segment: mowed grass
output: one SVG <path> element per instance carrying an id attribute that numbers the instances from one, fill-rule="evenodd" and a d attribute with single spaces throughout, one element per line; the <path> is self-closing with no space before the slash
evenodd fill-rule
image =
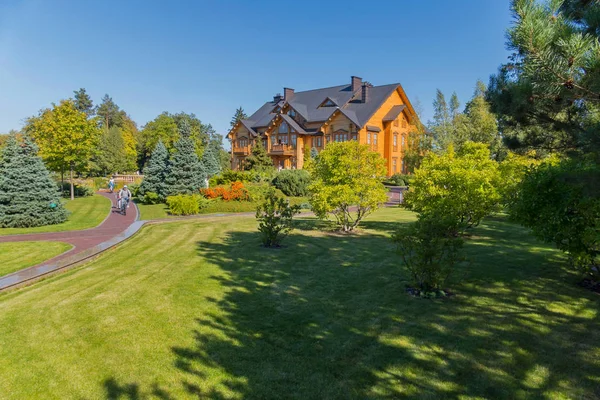
<path id="1" fill-rule="evenodd" d="M 0 243 L 0 277 L 4 276 L 28 267 L 36 265 L 44 261 L 63 253 L 72 248 L 70 244 L 59 242 L 49 242 L 41 241 L 39 242 L 14 242 Z"/>
<path id="2" fill-rule="evenodd" d="M 61 224 L 49 225 L 31 228 L 0 228 L 0 236 L 4 235 L 23 234 L 80 230 L 96 227 L 107 217 L 110 211 L 111 201 L 100 195 L 93 195 L 93 196 L 77 198 L 73 200 L 65 200 L 65 207 L 70 213 L 67 221 Z"/>
<path id="3" fill-rule="evenodd" d="M 240 213 L 243 212 L 255 212 L 257 207 L 257 203 L 249 201 L 224 201 L 219 199 L 217 200 L 212 200 L 207 207 L 201 210 L 200 214 Z M 138 202 L 136 202 L 140 211 L 140 220 L 151 220 L 169 218 L 174 216 L 169 213 L 169 207 L 164 204 L 158 204 L 148 205 Z M 304 197 L 289 197 L 290 204 L 299 205 L 308 201 L 308 198 Z"/>
<path id="4" fill-rule="evenodd" d="M 315 221 L 307 216 L 298 221 L 299 229 L 286 239 L 284 248 L 275 250 L 260 248 L 254 218 L 219 218 L 148 225 L 135 237 L 83 267 L 0 297 L 0 393 L 7 399 L 119 398 L 362 399 L 366 398 L 493 399 L 591 399 L 600 397 L 600 340 L 599 297 L 575 285 L 576 277 L 564 269 L 562 254 L 532 239 L 523 229 L 500 218 L 489 219 L 476 229 L 466 248 L 471 264 L 456 273 L 462 280 L 451 285 L 457 296 L 443 300 L 414 299 L 405 293 L 408 276 L 400 266 L 389 236 L 398 223 L 412 220 L 415 216 L 398 208 L 381 210 L 369 218 L 358 235 L 341 235 L 317 231 Z"/>

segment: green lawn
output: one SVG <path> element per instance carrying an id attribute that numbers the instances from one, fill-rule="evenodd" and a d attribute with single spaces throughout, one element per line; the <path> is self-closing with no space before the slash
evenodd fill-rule
<path id="1" fill-rule="evenodd" d="M 60 242 L 48 242 L 42 241 L 40 242 L 14 242 L 0 243 L 0 277 L 40 263 L 53 257 L 63 253 L 73 247 L 69 244 Z"/>
<path id="2" fill-rule="evenodd" d="M 65 206 L 70 213 L 67 221 L 63 223 L 32 228 L 0 228 L 0 236 L 4 235 L 23 234 L 65 231 L 80 230 L 92 228 L 102 223 L 109 213 L 111 204 L 110 200 L 100 195 L 94 195 L 87 197 L 77 198 L 74 200 L 65 200 Z"/>
<path id="3" fill-rule="evenodd" d="M 499 218 L 485 220 L 475 231 L 466 248 L 472 263 L 457 273 L 464 280 L 451 285 L 457 296 L 442 300 L 426 300 L 409 297 L 405 292 L 407 277 L 388 238 L 396 223 L 414 218 L 399 208 L 381 210 L 364 223 L 365 230 L 352 236 L 314 231 L 315 221 L 305 217 L 280 250 L 260 248 L 254 218 L 221 218 L 182 221 L 146 226 L 138 235 L 87 265 L 17 291 L 0 294 L 0 392 L 5 399 L 187 398 L 322 399 L 406 398 L 453 399 L 591 399 L 600 397 L 600 339 L 599 296 L 575 286 L 576 277 L 563 269 L 564 257 L 558 252 L 533 240 L 524 230 Z"/>
<path id="4" fill-rule="evenodd" d="M 226 213 L 255 212 L 257 207 L 257 202 L 237 201 L 212 200 L 206 209 L 201 210 L 201 214 Z M 140 203 L 136 203 L 140 211 L 140 220 L 149 220 L 173 217 L 168 213 L 169 209 L 167 205 L 163 204 L 146 205 Z M 308 201 L 307 197 L 290 197 L 290 203 L 299 205 Z"/>

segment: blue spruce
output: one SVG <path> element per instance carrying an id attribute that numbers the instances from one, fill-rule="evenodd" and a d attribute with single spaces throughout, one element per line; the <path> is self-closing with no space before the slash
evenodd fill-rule
<path id="1" fill-rule="evenodd" d="M 200 188 L 205 187 L 205 182 L 207 178 L 206 172 L 195 151 L 195 144 L 190 134 L 191 130 L 188 122 L 184 120 L 181 125 L 180 130 L 180 138 L 175 144 L 175 151 L 172 157 L 170 170 L 167 179 L 168 195 L 187 194 L 193 194 L 198 192 Z"/>
<path id="2" fill-rule="evenodd" d="M 139 190 L 139 194 L 143 197 L 149 192 L 155 193 L 159 202 L 164 202 L 168 193 L 167 180 L 169 173 L 169 154 L 161 139 L 159 140 L 144 170 L 144 179 L 141 184 Z"/>

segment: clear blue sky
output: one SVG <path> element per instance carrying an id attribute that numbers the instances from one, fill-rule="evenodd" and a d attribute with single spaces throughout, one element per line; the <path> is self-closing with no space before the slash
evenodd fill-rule
<path id="1" fill-rule="evenodd" d="M 234 110 L 241 105 L 249 114 L 287 85 L 298 91 L 349 83 L 351 75 L 356 75 L 376 85 L 400 82 L 411 99 L 420 99 L 426 120 L 432 117 L 431 105 L 437 87 L 449 96 L 455 90 L 463 104 L 471 95 L 477 78 L 486 81 L 506 59 L 505 32 L 510 23 L 509 0 L 337 1 L 248 1 L 52 0 L 0 0 L 0 132 L 21 128 L 24 119 L 52 103 L 71 96 L 73 90 L 84 86 L 96 104 L 106 92 L 141 126 L 163 111 L 195 113 L 204 123 L 211 123 L 218 133 L 226 133 Z"/>

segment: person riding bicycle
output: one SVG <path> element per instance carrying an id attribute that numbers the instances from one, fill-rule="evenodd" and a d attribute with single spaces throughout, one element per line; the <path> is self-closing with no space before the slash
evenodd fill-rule
<path id="1" fill-rule="evenodd" d="M 120 208 L 123 209 L 129 207 L 129 202 L 132 196 L 131 192 L 130 191 L 127 186 L 128 185 L 124 185 L 122 189 L 119 191 L 118 196 L 120 200 Z"/>

